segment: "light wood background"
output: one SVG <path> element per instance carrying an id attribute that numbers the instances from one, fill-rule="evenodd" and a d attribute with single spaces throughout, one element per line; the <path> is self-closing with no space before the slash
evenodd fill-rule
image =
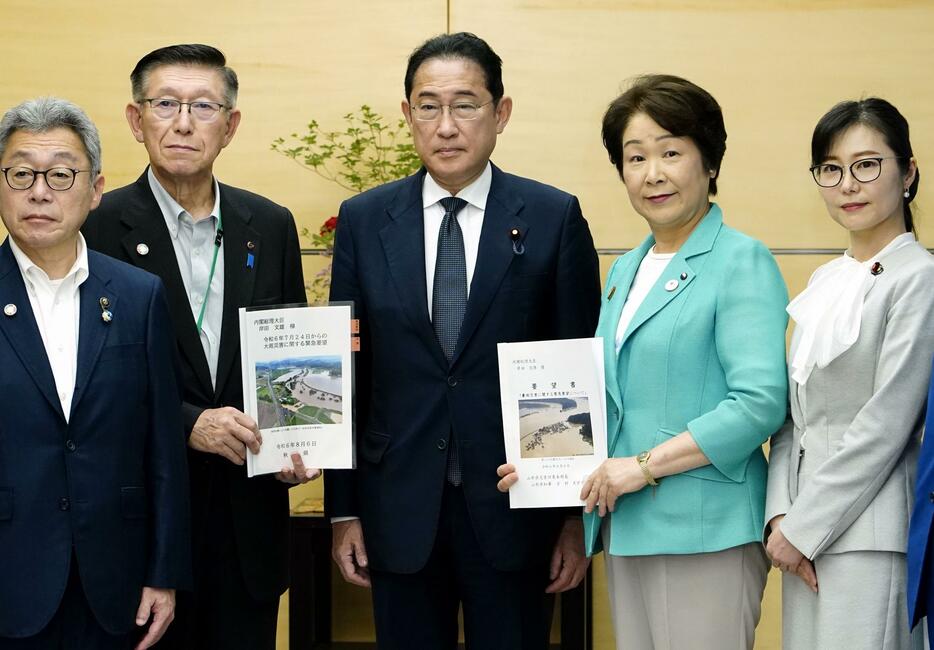
<path id="1" fill-rule="evenodd" d="M 896 104 L 911 122 L 915 152 L 924 178 L 915 206 L 921 241 L 934 246 L 930 176 L 924 163 L 934 155 L 934 3 L 923 0 L 553 0 L 402 0 L 326 2 L 319 0 L 235 0 L 225 3 L 95 1 L 52 5 L 16 0 L 0 0 L 0 111 L 35 95 L 59 95 L 82 105 L 101 129 L 108 189 L 131 183 L 146 165 L 145 150 L 132 139 L 122 114 L 129 97 L 129 72 L 140 57 L 156 47 L 179 42 L 206 42 L 221 48 L 240 77 L 243 119 L 238 135 L 217 162 L 216 173 L 222 181 L 259 192 L 291 208 L 300 225 L 315 230 L 349 194 L 270 150 L 270 143 L 317 119 L 326 130 L 342 128 L 342 116 L 365 103 L 387 116 L 398 116 L 406 57 L 423 39 L 444 31 L 471 30 L 486 39 L 503 58 L 505 90 L 516 102 L 511 122 L 500 140 L 493 159 L 504 169 L 553 184 L 578 195 L 600 249 L 627 248 L 639 243 L 648 230 L 632 209 L 600 142 L 599 122 L 607 104 L 630 76 L 651 71 L 682 75 L 708 89 L 722 104 L 729 136 L 718 198 L 729 223 L 780 249 L 842 248 L 845 235 L 827 216 L 807 171 L 810 133 L 819 116 L 839 100 L 877 93 Z M 335 581 L 334 634 L 339 641 L 373 639 L 367 593 Z M 780 648 L 780 594 L 774 574 L 768 588 L 757 643 L 759 649 Z M 613 648 L 600 558 L 595 563 L 595 648 Z M 779 261 L 793 296 L 825 256 L 779 255 Z M 322 494 L 320 482 L 292 491 L 294 500 Z M 306 256 L 306 278 L 320 268 L 321 258 Z M 282 626 L 279 645 L 284 648 L 288 630 Z M 614 257 L 600 257 L 604 272 Z"/>

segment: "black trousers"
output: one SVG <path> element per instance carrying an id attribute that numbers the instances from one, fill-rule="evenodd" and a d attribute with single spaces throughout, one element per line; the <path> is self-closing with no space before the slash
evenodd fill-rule
<path id="1" fill-rule="evenodd" d="M 437 535 L 431 555 L 425 567 L 415 574 L 399 574 L 370 570 L 378 649 L 383 650 L 449 650 L 457 647 L 458 635 L 458 608 L 463 608 L 465 645 L 468 650 L 544 650 L 548 645 L 554 598 L 544 592 L 548 582 L 548 567 L 544 565 L 527 571 L 507 572 L 496 570 L 484 558 L 471 523 L 462 488 L 446 484 Z"/>
<path id="2" fill-rule="evenodd" d="M 97 621 L 87 601 L 80 579 L 76 558 L 73 553 L 68 581 L 62 600 L 57 611 L 47 626 L 35 636 L 19 639 L 15 639 L 0 637 L 0 650 L 128 650 L 145 634 L 145 628 L 131 634 L 113 635 L 104 630 Z"/>
<path id="3" fill-rule="evenodd" d="M 279 598 L 259 602 L 250 594 L 244 581 L 235 541 L 229 496 L 225 485 L 218 484 L 212 493 L 209 522 L 193 522 L 194 526 L 205 525 L 211 534 L 200 536 L 201 544 L 193 548 L 194 592 L 177 592 L 176 618 L 155 648 L 159 650 L 275 650 Z"/>

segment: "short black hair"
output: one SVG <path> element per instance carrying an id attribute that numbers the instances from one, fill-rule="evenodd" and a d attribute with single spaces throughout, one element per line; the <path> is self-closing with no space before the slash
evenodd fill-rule
<path id="1" fill-rule="evenodd" d="M 913 154 L 909 136 L 909 126 L 905 117 L 889 102 L 876 96 L 863 99 L 844 101 L 837 104 L 821 117 L 813 132 L 811 146 L 811 154 L 812 166 L 825 162 L 837 137 L 854 125 L 862 124 L 879 132 L 897 157 L 897 163 L 902 174 L 907 174 Z M 915 176 L 908 190 L 909 195 L 903 201 L 903 213 L 906 230 L 914 231 L 913 217 L 910 204 L 916 195 L 920 180 L 920 174 L 916 167 Z"/>
<path id="2" fill-rule="evenodd" d="M 239 85 L 237 76 L 233 69 L 227 66 L 225 55 L 215 47 L 202 44 L 179 44 L 159 48 L 147 54 L 138 61 L 130 76 L 133 100 L 138 103 L 145 99 L 144 94 L 148 75 L 154 68 L 170 65 L 180 65 L 201 66 L 215 69 L 220 72 L 225 86 L 224 97 L 227 108 L 233 108 L 236 104 Z"/>
<path id="3" fill-rule="evenodd" d="M 413 51 L 408 60 L 404 83 L 406 101 L 410 99 L 415 75 L 421 65 L 431 59 L 466 59 L 478 65 L 484 73 L 487 90 L 491 93 L 495 106 L 504 95 L 502 78 L 502 60 L 484 40 L 471 33 L 459 32 L 459 33 L 438 35 L 426 41 Z"/>
<path id="4" fill-rule="evenodd" d="M 602 138 L 610 160 L 617 170 L 621 178 L 623 174 L 622 137 L 630 119 L 637 113 L 644 113 L 660 126 L 676 137 L 689 137 L 699 149 L 705 168 L 713 172 L 709 185 L 709 195 L 717 195 L 717 180 L 725 151 L 727 135 L 720 106 L 710 93 L 689 81 L 673 75 L 652 74 L 640 76 L 632 80 L 628 89 L 610 103 L 602 121 Z"/>

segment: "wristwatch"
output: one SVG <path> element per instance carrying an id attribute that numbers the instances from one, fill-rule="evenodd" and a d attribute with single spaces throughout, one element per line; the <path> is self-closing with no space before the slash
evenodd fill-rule
<path id="1" fill-rule="evenodd" d="M 654 477 L 649 470 L 647 464 L 651 456 L 651 452 L 647 450 L 638 454 L 636 458 L 647 484 L 654 487 L 658 485 L 659 483 Z"/>

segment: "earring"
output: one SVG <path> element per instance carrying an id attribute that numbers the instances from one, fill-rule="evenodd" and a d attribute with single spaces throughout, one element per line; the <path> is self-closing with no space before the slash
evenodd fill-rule
<path id="1" fill-rule="evenodd" d="M 909 198 L 910 196 L 909 190 L 906 189 L 903 194 L 904 198 Z"/>

